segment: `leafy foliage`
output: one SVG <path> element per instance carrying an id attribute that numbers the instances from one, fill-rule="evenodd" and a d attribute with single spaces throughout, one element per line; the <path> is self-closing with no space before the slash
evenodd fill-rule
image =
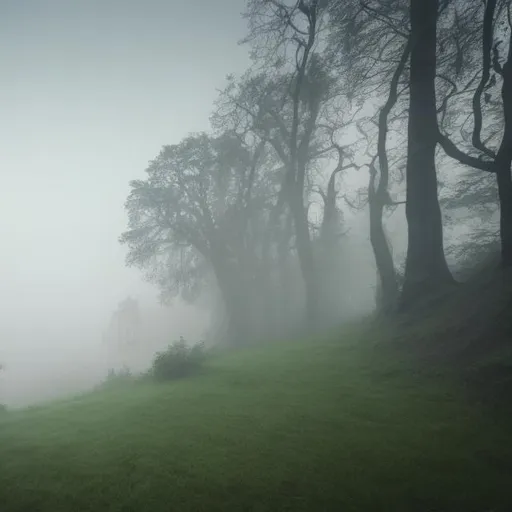
<path id="1" fill-rule="evenodd" d="M 205 349 L 204 342 L 200 342 L 190 346 L 182 336 L 179 340 L 175 341 L 164 351 L 157 353 L 153 361 L 150 373 L 155 379 L 160 381 L 171 380 L 189 376 L 199 371 L 205 359 Z"/>

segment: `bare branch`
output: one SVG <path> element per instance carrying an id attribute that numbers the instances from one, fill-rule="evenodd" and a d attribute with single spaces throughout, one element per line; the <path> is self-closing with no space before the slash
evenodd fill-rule
<path id="1" fill-rule="evenodd" d="M 482 40 L 482 76 L 474 95 L 473 100 L 473 111 L 474 123 L 472 139 L 473 146 L 489 157 L 494 158 L 495 154 L 492 150 L 485 146 L 481 139 L 481 135 L 483 122 L 482 109 L 482 95 L 486 86 L 490 80 L 491 58 L 493 35 L 493 23 L 496 6 L 496 0 L 487 0 L 484 16 Z"/>
<path id="2" fill-rule="evenodd" d="M 439 132 L 438 137 L 438 141 L 441 146 L 447 155 L 452 158 L 459 161 L 461 163 L 486 172 L 495 173 L 496 171 L 494 163 L 470 156 L 462 151 L 445 135 Z"/>

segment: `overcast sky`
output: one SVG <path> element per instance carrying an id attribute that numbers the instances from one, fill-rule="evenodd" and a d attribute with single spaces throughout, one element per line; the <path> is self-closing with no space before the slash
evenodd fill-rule
<path id="1" fill-rule="evenodd" d="M 18 344 L 34 334 L 36 326 L 48 332 L 55 327 L 52 317 L 82 330 L 127 294 L 154 293 L 149 287 L 141 288 L 140 272 L 124 268 L 124 249 L 116 242 L 126 223 L 123 206 L 130 179 L 141 177 L 148 161 L 156 156 L 163 144 L 176 143 L 189 132 L 208 129 L 208 120 L 217 91 L 228 72 L 241 73 L 248 65 L 247 49 L 236 44 L 245 33 L 245 22 L 239 15 L 245 3 L 239 0 L 29 0 L 1 0 L 0 5 L 0 307 L 0 345 Z"/>

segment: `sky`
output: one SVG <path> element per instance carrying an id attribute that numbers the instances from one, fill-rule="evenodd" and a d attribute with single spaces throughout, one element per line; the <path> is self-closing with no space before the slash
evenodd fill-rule
<path id="1" fill-rule="evenodd" d="M 244 72 L 249 63 L 247 49 L 236 43 L 245 35 L 246 25 L 240 14 L 245 2 L 238 0 L 137 0 L 1 0 L 0 9 L 0 358 L 32 350 L 42 359 L 63 350 L 69 352 L 99 340 L 101 327 L 120 300 L 129 295 L 152 301 L 156 290 L 142 282 L 140 271 L 124 267 L 125 249 L 116 241 L 126 225 L 124 204 L 131 179 L 141 178 L 149 160 L 157 155 L 162 145 L 176 143 L 190 132 L 208 130 L 213 101 L 227 74 Z M 183 323 L 183 311 L 178 315 Z"/>

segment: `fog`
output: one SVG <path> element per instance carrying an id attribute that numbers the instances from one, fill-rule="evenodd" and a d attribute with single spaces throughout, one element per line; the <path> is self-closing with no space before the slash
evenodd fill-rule
<path id="1" fill-rule="evenodd" d="M 195 1 L 103 1 L 71 2 L 67 0 L 29 1 L 6 0 L 0 3 L 0 59 L 2 70 L 2 93 L 0 97 L 0 233 L 1 238 L 0 279 L 0 360 L 5 366 L 0 387 L 0 401 L 12 405 L 25 404 L 83 389 L 102 379 L 110 362 L 101 341 L 103 331 L 119 301 L 129 295 L 137 297 L 144 309 L 157 308 L 157 290 L 143 282 L 140 272 L 124 267 L 125 250 L 117 239 L 127 224 L 123 207 L 130 180 L 141 176 L 146 166 L 164 143 L 174 143 L 189 132 L 206 129 L 216 88 L 222 86 L 226 73 L 241 70 L 247 65 L 247 50 L 235 45 L 246 27 L 239 15 L 242 5 L 236 0 L 211 3 Z M 172 307 L 158 314 L 166 318 L 169 340 L 180 335 L 197 338 L 205 326 L 205 313 L 176 301 Z"/>
<path id="2" fill-rule="evenodd" d="M 1 2 L 0 9 L 0 60 L 2 64 L 2 94 L 0 98 L 0 234 L 2 242 L 0 265 L 0 363 L 5 367 L 0 376 L 0 402 L 12 406 L 22 406 L 86 390 L 102 381 L 110 368 L 127 366 L 137 372 L 147 368 L 155 352 L 180 335 L 194 342 L 206 336 L 221 320 L 218 293 L 210 286 L 193 306 L 176 297 L 167 306 L 160 305 L 157 288 L 145 282 L 139 269 L 125 267 L 126 248 L 118 242 L 127 225 L 126 201 L 130 180 L 143 178 L 146 167 L 164 145 L 177 144 L 189 134 L 209 130 L 212 107 L 229 74 L 241 75 L 250 65 L 248 48 L 236 44 L 246 33 L 246 23 L 239 13 L 245 6 L 237 0 L 210 1 L 105 1 L 71 2 L 67 0 Z M 369 242 L 367 210 L 357 212 L 343 205 L 346 232 L 339 263 L 349 270 L 334 285 L 343 291 L 343 298 L 332 300 L 331 324 L 363 316 L 374 309 L 376 270 Z M 129 296 L 136 298 L 142 310 L 140 335 L 136 346 L 123 347 L 104 333 L 119 302 Z M 402 206 L 386 220 L 397 266 L 402 264 L 405 250 L 405 221 Z M 352 191 L 368 185 L 366 169 L 344 175 L 342 189 Z M 290 297 L 297 302 L 288 323 L 299 325 L 302 282 L 297 268 Z"/>

